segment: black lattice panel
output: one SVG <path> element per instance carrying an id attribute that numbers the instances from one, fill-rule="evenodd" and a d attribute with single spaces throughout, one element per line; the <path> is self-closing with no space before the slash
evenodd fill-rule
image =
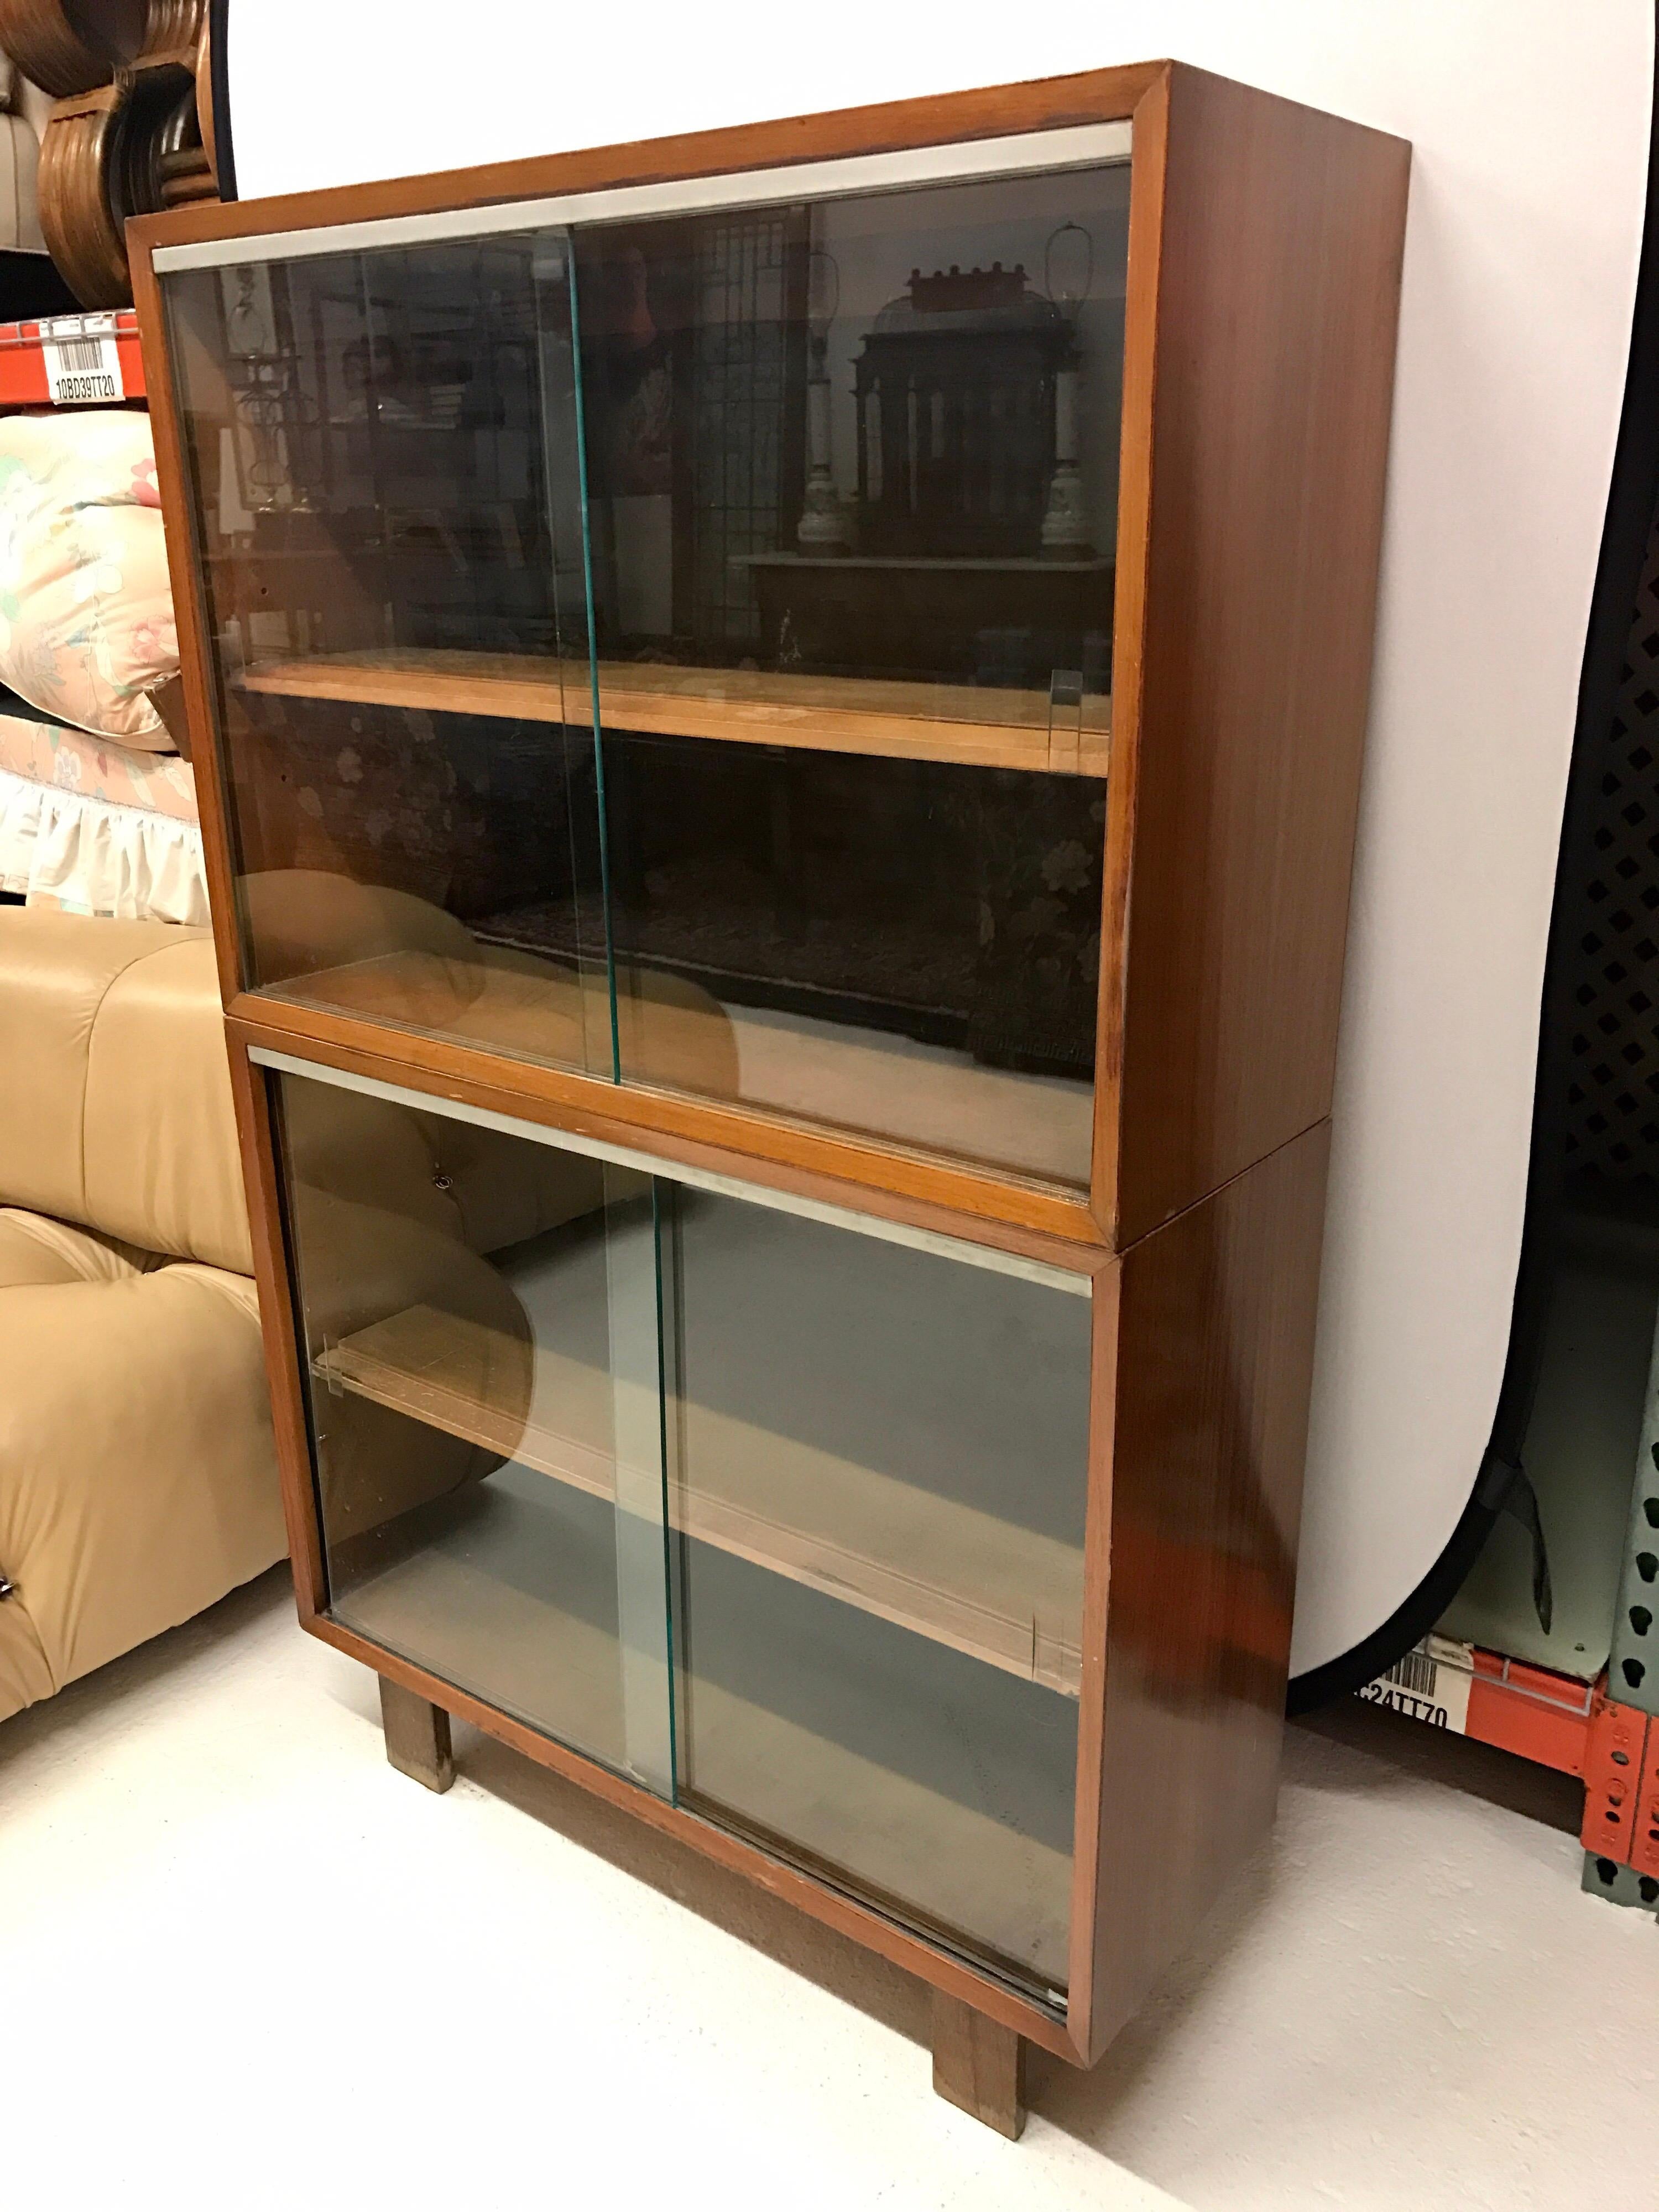
<path id="1" fill-rule="evenodd" d="M 1565 1133 L 1567 1166 L 1619 1181 L 1659 1183 L 1659 529 L 1656 524 L 1637 598 L 1617 710 L 1608 731 L 1579 896 L 1583 923 L 1571 981 L 1574 1016 Z"/>

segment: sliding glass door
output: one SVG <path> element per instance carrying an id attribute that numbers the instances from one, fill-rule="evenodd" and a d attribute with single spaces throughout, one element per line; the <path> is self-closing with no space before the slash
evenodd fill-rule
<path id="1" fill-rule="evenodd" d="M 246 988 L 285 1002 L 865 1138 L 1074 1194 L 1090 1185 L 1103 858 L 1129 167 L 1115 162 L 608 218 L 433 235 L 421 222 L 247 243 L 256 258 L 169 269 L 164 288 L 205 593 Z"/>
<path id="2" fill-rule="evenodd" d="M 1065 1991 L 1082 1630 L 1091 1331 L 1089 1278 L 684 1170 L 292 1061 L 272 1068 L 331 1613 L 344 1625 L 702 1815 L 817 1872 L 1053 2001 Z"/>

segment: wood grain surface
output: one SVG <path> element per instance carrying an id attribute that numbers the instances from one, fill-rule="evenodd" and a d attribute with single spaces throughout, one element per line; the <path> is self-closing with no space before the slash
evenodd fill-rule
<path id="1" fill-rule="evenodd" d="M 800 1195 L 991 1244 L 1061 1267 L 1092 1268 L 1109 1250 L 1085 1202 L 1037 1183 L 961 1165 L 747 1108 L 718 1103 L 550 1066 L 490 1048 L 489 1042 L 430 1036 L 302 1000 L 298 983 L 292 999 L 274 992 L 239 994 L 229 1006 L 237 1033 L 249 1042 L 559 1128 L 565 1128 Z"/>
<path id="2" fill-rule="evenodd" d="M 953 1996 L 935 1989 L 932 2004 L 933 2082 L 935 2093 L 1012 2141 L 1018 2139 L 1025 2123 L 1024 2051 L 1020 2036 Z"/>
<path id="3" fill-rule="evenodd" d="M 1087 1626 L 1105 1642 L 1085 1658 L 1104 1670 L 1103 1725 L 1094 1778 L 1098 1791 L 1093 1899 L 1073 1907 L 1095 1930 L 1088 1999 L 1073 1979 L 1073 2028 L 1094 2056 L 1147 1996 L 1229 1877 L 1243 1865 L 1270 1826 L 1275 1803 L 1305 1451 L 1330 1128 L 1322 1122 L 1131 1249 L 1121 1263 L 1104 1612 L 1091 1611 Z"/>
<path id="4" fill-rule="evenodd" d="M 196 84 L 197 108 L 204 149 L 216 197 L 218 190 L 218 169 L 216 138 L 216 119 L 212 85 L 212 46 L 210 15 L 204 7 L 198 34 L 193 68 Z"/>
<path id="5" fill-rule="evenodd" d="M 245 1045 L 230 1036 L 228 1050 L 251 1227 L 253 1261 L 283 1509 L 298 1613 L 302 1625 L 313 1620 L 327 1606 L 327 1583 L 304 1391 L 305 1370 L 288 1271 L 276 1132 L 265 1073 L 250 1062 Z"/>
<path id="6" fill-rule="evenodd" d="M 1089 702 L 1092 726 L 1082 727 L 1076 710 L 1055 709 L 1042 692 L 895 681 L 601 662 L 598 668 L 601 721 L 607 727 L 642 732 L 988 767 L 1104 776 L 1109 745 L 1109 702 Z M 393 647 L 376 652 L 257 663 L 240 678 L 240 688 L 257 693 L 585 726 L 591 717 L 589 663 L 524 654 Z"/>
<path id="7" fill-rule="evenodd" d="M 124 234 L 128 217 L 161 208 L 202 202 L 215 191 L 197 118 L 192 52 L 149 52 L 106 83 L 58 100 L 43 131 L 37 190 L 42 232 L 53 261 L 85 308 L 128 305 L 134 295 Z M 179 11 L 193 19 L 194 0 Z"/>
<path id="8" fill-rule="evenodd" d="M 43 131 L 37 180 L 38 204 L 42 232 L 52 260 L 84 308 L 101 308 L 128 304 L 131 284 L 120 229 L 110 205 L 110 179 L 118 133 L 122 94 L 112 84 L 58 102 Z"/>
<path id="9" fill-rule="evenodd" d="M 1181 66 L 1169 79 L 1166 127 L 1153 105 L 1135 125 L 1115 660 L 1115 727 L 1103 957 L 1103 1048 L 1115 1058 L 1097 1087 L 1095 1205 L 1122 1249 L 1330 1111 L 1360 768 L 1367 714 L 1409 153 L 1403 142 Z"/>
<path id="10" fill-rule="evenodd" d="M 0 0 L 0 49 L 30 82 L 57 100 L 88 92 L 109 82 L 116 69 L 132 60 L 143 48 L 149 26 L 149 0 L 98 0 L 97 5 L 76 4 L 76 0 Z"/>
<path id="11" fill-rule="evenodd" d="M 143 47 L 146 56 L 188 52 L 193 57 L 206 32 L 207 0 L 149 0 Z M 97 0 L 97 7 L 101 10 L 107 0 Z"/>
<path id="12" fill-rule="evenodd" d="M 445 1710 L 382 1674 L 380 1684 L 383 1731 L 388 1760 L 396 1769 L 438 1794 L 448 1790 L 455 1778 L 450 1716 Z"/>
<path id="13" fill-rule="evenodd" d="M 1129 119 L 1144 94 L 1165 76 L 1172 64 L 1159 61 L 997 87 L 924 97 L 409 177 L 240 201 L 186 214 L 154 216 L 135 227 L 134 250 L 148 253 L 159 246 L 447 210 L 620 185 L 671 181 L 840 157 L 970 142 L 1018 133 Z"/>

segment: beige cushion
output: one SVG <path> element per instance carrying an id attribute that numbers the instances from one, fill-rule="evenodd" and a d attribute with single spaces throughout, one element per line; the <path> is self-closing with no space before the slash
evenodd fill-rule
<path id="1" fill-rule="evenodd" d="M 211 943 L 203 932 L 6 908 L 0 912 L 0 1568 L 15 1589 L 0 1606 L 0 1718 L 189 1616 L 280 1558 L 285 1547 L 258 1315 Z"/>
<path id="2" fill-rule="evenodd" d="M 318 970 L 380 959 L 393 953 L 420 952 L 463 963 L 475 955 L 474 939 L 464 926 L 431 902 L 389 888 L 361 884 L 345 875 L 320 870 L 293 869 L 254 873 L 243 878 L 238 890 L 259 981 L 270 983 L 300 978 Z"/>
<path id="3" fill-rule="evenodd" d="M 83 1112 L 88 1059 L 94 1022 L 113 980 L 130 966 L 177 940 L 165 924 L 85 919 L 33 909 L 0 907 L 0 1200 L 78 1220 L 84 1219 Z"/>
<path id="4" fill-rule="evenodd" d="M 282 1116 L 298 1240 L 307 1354 L 314 1360 L 368 1358 L 373 1366 L 382 1326 L 426 1311 L 462 1326 L 445 1337 L 463 1347 L 463 1364 L 446 1370 L 456 1389 L 520 1425 L 529 1407 L 532 1378 L 531 1328 L 520 1302 L 501 1274 L 466 1242 L 466 1217 L 453 1177 L 468 1176 L 472 1154 L 466 1144 L 447 1155 L 439 1149 L 458 1124 L 314 1081 L 284 1079 Z M 416 1506 L 498 1466 L 501 1456 L 338 1386 L 319 1395 L 319 1473 L 325 1525 L 331 1547 L 381 1528 Z M 487 1190 L 479 1204 L 494 1216 L 503 1202 Z"/>
<path id="5" fill-rule="evenodd" d="M 20 1594 L 0 1606 L 0 1715 L 181 1619 L 281 1554 L 282 1541 L 235 1133 L 211 943 L 204 932 L 0 908 L 0 1565 Z M 602 1174 L 592 1161 L 320 1084 L 288 1084 L 283 1118 L 313 1359 L 404 1318 L 431 1312 L 471 1365 L 451 1379 L 513 1431 L 528 1413 L 532 1376 L 530 1326 L 518 1299 L 488 1256 L 601 1205 Z M 460 925 L 424 901 L 298 872 L 249 884 L 249 902 L 297 967 L 405 962 L 440 980 L 445 1013 L 463 1035 L 557 1057 L 557 1039 L 609 1021 L 608 993 L 560 963 L 478 948 Z M 410 1510 L 500 1463 L 500 1451 L 411 1419 L 364 1395 L 325 1388 L 319 1398 L 320 1484 L 331 1540 L 375 1559 Z M 618 992 L 624 1048 L 644 1049 L 659 1079 L 729 1091 L 736 1075 L 731 1027 L 714 1000 L 669 977 L 624 972 Z"/>
<path id="6" fill-rule="evenodd" d="M 157 1263 L 155 1256 L 72 1225 L 18 1210 L 0 1208 L 0 1290 L 18 1286 L 75 1282 L 120 1281 L 145 1272 Z"/>
<path id="7" fill-rule="evenodd" d="M 0 1201 L 88 1226 L 147 1250 L 250 1273 L 251 1252 L 211 939 L 203 932 L 163 923 L 118 921 L 3 907 L 0 917 Z"/>
<path id="8" fill-rule="evenodd" d="M 0 1217 L 0 1565 L 15 1594 L 0 1605 L 0 1719 L 192 1614 L 281 1558 L 285 1548 L 258 1328 L 251 1283 L 195 1265 L 110 1266 L 110 1255 L 13 1212 Z M 33 1283 L 20 1280 L 29 1242 L 40 1255 Z"/>
<path id="9" fill-rule="evenodd" d="M 97 1228 L 149 1249 L 246 1274 L 253 1263 L 212 940 L 206 934 L 179 931 L 174 939 L 116 977 L 99 1011 L 89 1048 L 84 1121 L 85 1219 Z"/>
<path id="10" fill-rule="evenodd" d="M 608 1077 L 613 1069 L 610 988 L 601 960 L 580 971 L 572 963 L 478 942 L 461 923 L 427 900 L 325 871 L 297 869 L 258 873 L 244 879 L 241 893 L 260 977 L 273 983 L 326 974 L 316 994 L 319 1001 L 344 1011 Z M 738 1095 L 735 1034 L 721 1006 L 698 985 L 649 967 L 620 963 L 617 973 L 617 1024 L 624 1075 L 632 1079 L 723 1098 Z"/>

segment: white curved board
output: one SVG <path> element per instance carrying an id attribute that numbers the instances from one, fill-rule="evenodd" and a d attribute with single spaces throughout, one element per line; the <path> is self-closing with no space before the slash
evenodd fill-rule
<path id="1" fill-rule="evenodd" d="M 1414 147 L 1375 681 L 1337 1089 L 1335 1138 L 1293 1664 L 1301 1672 L 1338 1656 L 1381 1625 L 1428 1571 L 1461 1515 L 1486 1446 L 1504 1364 L 1523 1211 L 1542 969 L 1581 659 L 1622 395 L 1644 204 L 1655 19 L 1644 0 L 1386 0 L 1334 9 L 1328 0 L 1052 0 L 1043 9 L 848 0 L 815 14 L 742 0 L 709 9 L 556 10 L 541 0 L 408 1 L 394 12 L 330 0 L 232 0 L 227 55 L 238 186 L 243 198 L 1146 59 L 1164 52 L 1401 134 Z"/>

